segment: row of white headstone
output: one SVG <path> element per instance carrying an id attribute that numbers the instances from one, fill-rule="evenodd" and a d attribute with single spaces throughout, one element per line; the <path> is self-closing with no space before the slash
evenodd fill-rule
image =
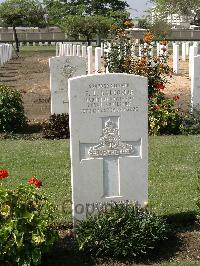
<path id="1" fill-rule="evenodd" d="M 50 84 L 51 94 L 51 113 L 61 114 L 62 113 L 68 113 L 69 109 L 69 105 L 67 93 L 67 82 L 70 77 L 75 77 L 79 75 L 91 74 L 96 73 L 102 73 L 102 67 L 101 56 L 110 49 L 109 44 L 107 44 L 100 48 L 95 48 L 95 57 L 93 54 L 93 49 L 91 46 L 87 46 L 79 44 L 65 43 L 56 43 L 56 51 L 57 57 L 50 59 L 50 66 L 51 80 Z M 198 86 L 197 81 L 194 84 L 194 80 L 197 80 L 196 75 L 198 75 L 198 68 L 194 67 L 197 63 L 194 64 L 194 58 L 198 53 L 198 42 L 194 42 L 190 47 L 190 42 L 182 42 L 182 59 L 184 62 L 189 54 L 189 75 L 192 79 L 191 98 L 191 102 L 193 107 L 200 103 L 200 98 L 198 95 Z M 173 43 L 173 68 L 175 73 L 179 72 L 179 43 Z M 162 48 L 166 47 L 157 43 L 157 51 L 160 56 L 166 51 Z"/>
<path id="2" fill-rule="evenodd" d="M 186 44 L 188 43 L 182 43 L 182 60 L 186 62 L 186 57 L 189 53 L 189 77 L 191 80 L 191 109 L 193 112 L 195 108 L 196 109 L 200 110 L 200 56 L 198 56 L 198 42 L 194 42 L 193 45 L 187 47 Z M 179 73 L 179 45 L 175 44 L 173 46 L 173 70 L 175 73 Z M 189 48 L 189 52 L 188 54 L 188 50 Z"/>
<path id="3" fill-rule="evenodd" d="M 10 59 L 11 61 L 12 55 L 12 45 L 10 44 L 0 44 L 0 64 L 1 66 L 8 62 Z"/>
<path id="4" fill-rule="evenodd" d="M 87 59 L 87 67 L 88 65 L 87 73 L 89 74 L 98 73 L 102 72 L 102 62 L 101 57 L 103 57 L 103 48 L 101 47 L 96 47 L 95 50 L 95 55 L 93 55 L 93 47 L 80 44 L 64 43 L 57 43 L 56 46 L 56 56 L 75 56 L 85 58 Z M 93 64 L 94 62 L 94 66 Z"/>
<path id="5" fill-rule="evenodd" d="M 183 42 L 182 45 L 182 61 L 186 61 L 187 56 L 189 56 L 189 77 L 191 77 L 191 68 L 194 57 L 195 56 L 198 54 L 198 42 L 194 42 L 192 46 L 191 44 L 191 47 L 189 42 Z M 179 52 L 179 44 L 175 43 L 173 43 L 173 72 L 177 74 L 179 73 L 179 57 L 180 59 Z"/>
<path id="6" fill-rule="evenodd" d="M 56 57 L 50 58 L 49 62 L 50 70 L 50 80 L 51 102 L 51 114 L 60 114 L 69 112 L 68 89 L 68 80 L 69 78 L 88 74 L 101 73 L 103 72 L 102 59 L 102 49 L 99 47 L 95 48 L 95 53 L 93 56 L 93 47 L 91 46 L 86 47 L 79 44 L 65 43 L 56 43 Z"/>

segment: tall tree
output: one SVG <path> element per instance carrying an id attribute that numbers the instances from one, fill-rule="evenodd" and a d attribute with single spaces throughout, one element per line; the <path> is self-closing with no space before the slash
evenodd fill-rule
<path id="1" fill-rule="evenodd" d="M 195 17 L 196 15 L 196 11 L 200 9 L 200 0 L 151 0 L 155 5 L 157 10 L 161 13 L 173 14 L 177 14 L 190 18 L 191 16 Z"/>
<path id="2" fill-rule="evenodd" d="M 47 11 L 49 18 L 50 23 L 58 26 L 65 32 L 72 37 L 76 37 L 81 34 L 82 36 L 86 37 L 88 43 L 94 35 L 105 36 L 114 23 L 122 26 L 124 20 L 128 19 L 130 15 L 126 10 L 128 6 L 127 2 L 123 0 L 64 0 L 43 0 L 43 3 Z"/>
<path id="3" fill-rule="evenodd" d="M 1 19 L 4 26 L 9 26 L 13 28 L 14 36 L 16 44 L 16 51 L 19 52 L 19 43 L 17 35 L 16 27 L 21 26 L 36 26 L 40 27 L 45 26 L 45 21 L 44 16 L 45 12 L 39 0 L 7 0 L 6 1 L 0 4 L 0 19 Z"/>
<path id="4" fill-rule="evenodd" d="M 70 36 L 76 39 L 81 35 L 81 36 L 85 37 L 89 45 L 94 36 L 98 35 L 102 37 L 106 37 L 108 32 L 111 27 L 112 24 L 113 26 L 114 21 L 113 19 L 97 15 L 93 16 L 82 16 L 70 15 L 64 18 L 60 24 L 60 28 L 64 31 Z"/>
<path id="5" fill-rule="evenodd" d="M 125 11 L 126 8 L 129 7 L 129 6 L 126 1 L 122 0 L 100 0 L 102 1 L 96 0 L 71 0 L 71 4 L 72 3 L 75 5 L 80 5 L 85 6 L 85 14 L 90 15 L 98 15 L 109 16 L 110 14 L 110 12 L 117 11 Z"/>

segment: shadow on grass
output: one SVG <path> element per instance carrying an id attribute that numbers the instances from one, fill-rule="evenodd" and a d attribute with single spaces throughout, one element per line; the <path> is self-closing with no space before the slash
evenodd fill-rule
<path id="1" fill-rule="evenodd" d="M 197 214 L 195 211 L 189 211 L 187 212 L 183 212 L 170 215 L 164 217 L 170 225 L 174 228 L 186 226 L 188 226 L 195 223 Z"/>
<path id="2" fill-rule="evenodd" d="M 29 124 L 25 127 L 23 129 L 19 130 L 14 133 L 12 132 L 8 132 L 0 133 L 0 139 L 22 139 L 27 140 L 40 139 L 43 137 L 42 130 L 43 132 L 43 128 L 46 124 L 45 122 L 41 123 L 37 122 L 39 123 Z"/>

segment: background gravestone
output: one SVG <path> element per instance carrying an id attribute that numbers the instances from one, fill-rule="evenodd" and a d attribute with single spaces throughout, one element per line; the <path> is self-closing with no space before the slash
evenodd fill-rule
<path id="1" fill-rule="evenodd" d="M 58 56 L 60 57 L 56 57 L 50 58 L 49 62 L 50 68 L 50 80 L 51 102 L 51 114 L 58 114 L 67 113 L 69 112 L 68 89 L 68 80 L 70 77 L 74 77 L 84 75 L 86 74 L 86 61 L 85 59 L 81 57 L 65 56 Z"/>
<path id="2" fill-rule="evenodd" d="M 95 212 L 95 208 L 98 209 L 102 202 L 133 200 L 141 204 L 147 201 L 147 168 L 148 120 L 148 109 L 147 78 L 133 75 L 123 74 L 100 74 L 74 78 L 69 80 L 70 120 L 70 143 L 72 171 L 72 189 L 73 215 L 74 221 L 83 219 L 89 214 Z"/>
<path id="3" fill-rule="evenodd" d="M 192 108 L 200 110 L 200 56 L 195 56 L 193 60 L 193 63 L 191 73 L 192 73 L 191 76 L 191 98 Z"/>

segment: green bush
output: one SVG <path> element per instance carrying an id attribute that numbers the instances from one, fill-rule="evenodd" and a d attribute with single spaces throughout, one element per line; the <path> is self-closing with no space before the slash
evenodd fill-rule
<path id="1" fill-rule="evenodd" d="M 77 242 L 80 250 L 84 251 L 96 256 L 109 256 L 117 258 L 121 258 L 125 257 L 132 258 L 139 258 L 144 255 L 148 255 L 157 245 L 162 240 L 167 239 L 168 228 L 163 218 L 156 216 L 146 209 L 133 204 L 128 203 L 126 204 L 120 203 L 111 207 L 109 211 L 97 213 L 95 216 L 91 216 L 87 219 L 79 223 L 75 231 L 77 236 Z"/>
<path id="2" fill-rule="evenodd" d="M 20 266 L 27 265 L 39 265 L 41 260 L 42 253 L 47 252 L 57 238 L 57 233 L 49 229 L 48 227 L 51 217 L 53 211 L 52 207 L 45 197 L 36 192 L 36 190 L 32 187 L 25 187 L 21 186 L 15 190 L 12 190 L 0 188 L 0 263 L 7 261 L 14 263 Z"/>
<path id="3" fill-rule="evenodd" d="M 191 113 L 186 113 L 183 117 L 182 130 L 182 134 L 187 134 L 185 135 L 194 134 L 200 134 L 200 110 L 196 109 Z"/>
<path id="4" fill-rule="evenodd" d="M 64 113 L 62 114 L 54 114 L 50 116 L 48 124 L 43 128 L 43 135 L 45 138 L 52 139 L 64 139 L 69 138 L 70 134 L 69 127 L 69 115 Z"/>
<path id="5" fill-rule="evenodd" d="M 156 94 L 149 99 L 149 113 L 148 111 L 149 117 L 148 115 L 149 123 L 149 133 L 150 135 L 175 134 L 180 134 L 182 126 L 182 118 L 177 108 L 175 108 L 175 102 L 177 98 L 176 99 L 177 95 L 174 99 L 167 99 L 162 92 L 160 92 Z"/>
<path id="6" fill-rule="evenodd" d="M 20 130 L 24 127 L 25 127 L 27 123 L 26 121 L 26 117 L 24 113 L 24 110 L 21 93 L 17 91 L 17 90 L 4 85 L 0 85 L 0 132 L 14 132 Z"/>

